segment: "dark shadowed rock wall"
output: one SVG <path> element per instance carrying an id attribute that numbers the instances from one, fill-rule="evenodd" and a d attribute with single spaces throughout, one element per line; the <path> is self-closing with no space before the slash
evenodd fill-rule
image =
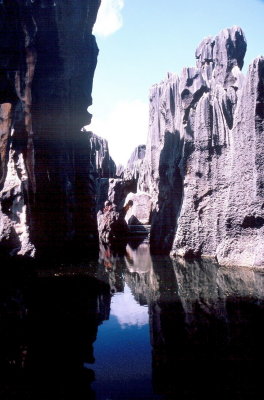
<path id="1" fill-rule="evenodd" d="M 152 355 L 153 379 L 154 388 L 158 394 L 166 394 L 165 398 L 172 399 L 178 396 L 185 399 L 204 398 L 209 399 L 217 386 L 217 398 L 229 398 L 236 397 L 240 399 L 257 398 L 257 393 L 260 388 L 260 376 L 256 377 L 256 370 L 254 366 L 263 356 L 262 344 L 263 330 L 260 322 L 263 318 L 263 274 L 252 270 L 251 268 L 221 267 L 218 264 L 206 261 L 197 261 L 187 262 L 162 258 L 162 262 L 155 263 L 156 256 L 153 260 L 153 268 L 155 272 L 154 290 L 148 300 L 149 304 L 150 330 L 153 349 Z M 223 377 L 220 386 L 217 382 L 220 373 Z M 210 378 L 205 385 L 205 375 Z"/>
<path id="2" fill-rule="evenodd" d="M 0 335 L 0 366 L 1 370 L 0 385 L 1 399 L 19 398 L 38 399 L 56 398 L 67 399 L 94 399 L 95 395 L 91 387 L 91 382 L 96 378 L 91 364 L 95 362 L 93 344 L 96 340 L 98 327 L 103 321 L 109 319 L 111 297 L 109 285 L 92 277 L 82 276 L 71 276 L 72 272 L 63 276 L 58 277 L 58 270 L 54 273 L 49 270 L 45 276 L 38 277 L 34 275 L 22 278 L 21 271 L 11 268 L 8 274 L 1 276 L 0 313 L 1 320 Z"/>
<path id="3" fill-rule="evenodd" d="M 253 61 L 245 77 L 241 71 L 246 50 L 246 41 L 243 31 L 238 27 L 222 30 L 216 37 L 210 37 L 203 40 L 196 50 L 196 67 L 185 68 L 180 77 L 170 73 L 166 80 L 152 87 L 150 93 L 150 124 L 143 169 L 138 182 L 138 190 L 150 194 L 153 202 L 151 236 L 152 250 L 186 257 L 215 256 L 219 262 L 225 264 L 263 266 L 264 262 L 264 211 L 263 200 L 264 152 L 263 144 L 264 110 L 263 84 L 264 76 L 264 57 L 259 57 Z"/>
<path id="4" fill-rule="evenodd" d="M 80 131 L 82 127 L 90 123 L 91 117 L 86 108 L 93 102 L 91 96 L 93 76 L 96 65 L 98 50 L 92 30 L 101 0 L 62 1 L 40 0 L 31 1 L 23 0 L 3 0 L 0 5 L 0 94 L 1 112 L 0 129 L 1 133 L 0 146 L 0 197 L 1 201 L 0 218 L 0 242 L 12 254 L 25 254 L 46 253 L 48 248 L 60 247 L 67 242 L 77 242 L 81 244 L 97 243 L 97 234 L 95 204 L 95 167 L 93 163 L 93 141 L 87 133 Z"/>

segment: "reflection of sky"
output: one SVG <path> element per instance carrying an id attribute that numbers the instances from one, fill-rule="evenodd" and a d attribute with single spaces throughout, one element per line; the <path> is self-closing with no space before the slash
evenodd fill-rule
<path id="1" fill-rule="evenodd" d="M 139 399 L 156 399 L 152 389 L 151 378 L 151 350 L 148 319 L 148 308 L 140 305 L 136 302 L 128 286 L 125 285 L 124 293 L 118 293 L 113 296 L 111 304 L 111 311 L 109 320 L 104 322 L 98 329 L 97 339 L 94 344 L 94 350 L 95 364 L 86 366 L 93 369 L 95 373 L 95 381 L 92 386 L 96 393 L 96 399 L 101 400 L 112 399 L 110 400 Z"/>
<path id="2" fill-rule="evenodd" d="M 143 306 L 141 306 L 137 303 L 132 294 L 131 291 L 127 285 L 125 284 L 124 293 L 118 293 L 112 298 L 111 307 L 111 315 L 116 317 L 122 329 L 123 329 L 127 326 L 136 326 L 141 327 L 149 323 L 148 308 Z"/>

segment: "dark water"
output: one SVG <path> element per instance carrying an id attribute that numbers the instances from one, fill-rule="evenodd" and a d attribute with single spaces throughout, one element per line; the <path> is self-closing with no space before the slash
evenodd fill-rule
<path id="1" fill-rule="evenodd" d="M 101 248 L 99 262 L 85 262 L 53 268 L 47 265 L 45 269 L 30 273 L 9 269 L 3 275 L 0 286 L 0 399 L 87 399 L 107 400 L 124 399 L 227 399 L 261 399 L 264 356 L 264 273 L 247 268 L 224 268 L 210 262 L 189 262 L 162 257 L 150 257 L 148 245 L 143 243 L 137 247 L 128 245 L 122 249 Z"/>

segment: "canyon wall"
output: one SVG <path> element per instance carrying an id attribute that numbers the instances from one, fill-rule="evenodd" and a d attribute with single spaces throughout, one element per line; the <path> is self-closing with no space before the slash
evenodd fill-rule
<path id="1" fill-rule="evenodd" d="M 90 123 L 91 117 L 86 108 L 92 104 L 91 94 L 94 70 L 96 66 L 98 50 L 92 30 L 101 0 L 81 0 L 77 2 L 60 0 L 3 0 L 0 5 L 0 23 L 1 27 L 0 46 L 0 134 L 0 198 L 1 202 L 0 217 L 0 244 L 8 253 L 25 255 L 46 254 L 71 242 L 84 246 L 92 244 L 93 249 L 98 240 L 96 218 L 96 187 L 95 183 L 96 169 L 94 162 L 94 141 L 89 134 L 80 129 Z"/>
<path id="2" fill-rule="evenodd" d="M 162 83 L 153 86 L 150 91 L 150 119 L 146 154 L 138 181 L 138 191 L 150 194 L 153 203 L 151 234 L 150 239 L 152 251 L 159 253 L 163 252 L 186 257 L 196 257 L 205 256 L 214 257 L 222 264 L 253 266 L 264 266 L 264 170 L 264 147 L 263 140 L 264 118 L 264 57 L 259 57 L 253 61 L 245 77 L 241 71 L 246 50 L 246 40 L 242 30 L 236 26 L 222 31 L 215 37 L 209 37 L 203 40 L 196 50 L 196 67 L 184 69 L 180 77 L 170 73 Z"/>

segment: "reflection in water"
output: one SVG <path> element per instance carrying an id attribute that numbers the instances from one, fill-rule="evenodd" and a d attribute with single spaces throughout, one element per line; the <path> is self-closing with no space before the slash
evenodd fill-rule
<path id="1" fill-rule="evenodd" d="M 96 361 L 93 367 L 96 378 L 93 387 L 97 396 L 97 400 L 110 399 L 152 399 L 157 398 L 153 392 L 151 378 L 151 350 L 149 330 L 148 312 L 148 308 L 140 305 L 136 302 L 129 288 L 125 284 L 124 293 L 116 293 L 113 297 L 111 303 L 111 311 L 109 320 L 99 328 L 97 340 L 94 346 L 94 353 Z"/>
<path id="2" fill-rule="evenodd" d="M 128 326 L 135 326 L 140 327 L 149 324 L 148 310 L 147 308 L 139 305 L 135 300 L 128 286 L 125 283 L 124 291 L 121 295 L 121 293 L 116 294 L 112 299 L 111 304 L 111 315 L 117 318 L 117 320 L 122 329 Z"/>
<path id="3" fill-rule="evenodd" d="M 46 399 L 94 399 L 95 396 L 89 385 L 94 380 L 94 372 L 90 369 L 83 368 L 85 363 L 94 361 L 92 345 L 96 338 L 98 325 L 109 316 L 110 304 L 110 294 L 107 286 L 92 278 L 78 277 L 67 278 L 63 277 L 45 278 L 38 279 L 33 277 L 17 282 L 16 278 L 3 284 L 5 296 L 1 298 L 0 355 L 1 362 L 0 389 L 0 400 L 21 399 Z"/>
<path id="4" fill-rule="evenodd" d="M 132 245 L 119 248 L 106 248 L 102 246 L 98 265 L 94 272 L 88 267 L 71 266 L 71 276 L 66 277 L 67 265 L 59 277 L 15 279 L 2 280 L 0 295 L 0 364 L 1 370 L 0 399 L 104 399 L 187 399 L 210 398 L 254 399 L 260 398 L 257 390 L 261 383 L 261 369 L 257 366 L 263 362 L 264 314 L 264 274 L 247 268 L 225 268 L 208 261 L 188 263 L 182 260 L 172 260 L 168 257 L 151 257 L 147 245 L 143 243 L 138 247 Z M 74 267 L 78 273 L 72 274 Z"/>
<path id="5" fill-rule="evenodd" d="M 125 260 L 126 265 L 130 273 L 135 272 L 139 273 L 140 274 L 150 272 L 152 268 L 152 261 L 150 253 L 149 245 L 146 243 L 142 243 L 135 249 L 133 249 L 128 243 L 126 247 Z"/>
<path id="6" fill-rule="evenodd" d="M 264 275 L 245 268 L 224 268 L 210 262 L 196 262 L 192 263 L 173 261 L 172 268 L 166 269 L 166 277 L 160 263 L 157 259 L 156 266 L 156 273 L 159 278 L 159 294 L 157 300 L 150 304 L 150 313 L 153 350 L 153 370 L 155 387 L 158 392 L 165 394 L 168 399 L 172 398 L 176 395 L 187 399 L 211 397 L 244 399 L 258 398 L 258 387 L 260 383 L 260 375 L 257 366 L 263 359 L 264 309 Z"/>

